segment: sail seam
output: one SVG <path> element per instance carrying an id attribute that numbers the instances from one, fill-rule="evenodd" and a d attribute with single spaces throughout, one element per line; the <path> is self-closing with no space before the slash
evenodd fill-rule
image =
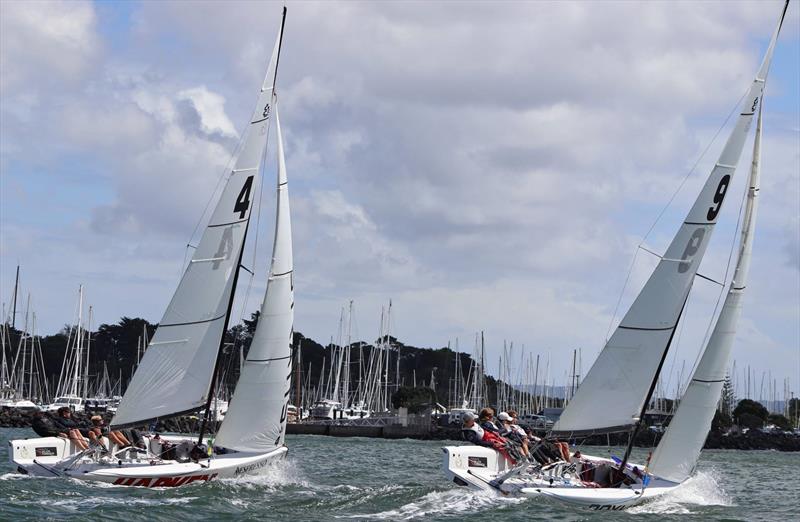
<path id="1" fill-rule="evenodd" d="M 713 383 L 724 382 L 724 379 L 712 380 L 695 379 L 697 378 L 693 379 L 692 380 L 692 381 L 706 383 Z"/>
<path id="2" fill-rule="evenodd" d="M 253 121 L 252 120 L 251 125 L 259 123 L 265 121 L 269 119 L 269 116 L 266 117 L 259 120 Z"/>
<path id="3" fill-rule="evenodd" d="M 675 328 L 675 326 L 658 328 L 636 327 L 619 325 L 618 328 L 631 330 L 654 331 L 666 331 L 671 330 Z"/>
<path id="4" fill-rule="evenodd" d="M 190 322 L 178 323 L 167 324 L 163 324 L 159 325 L 160 328 L 163 327 L 184 326 L 189 325 L 206 323 L 215 321 L 225 317 L 225 314 L 214 318 L 209 319 Z"/>
<path id="5" fill-rule="evenodd" d="M 282 357 L 263 359 L 247 359 L 246 362 L 268 362 L 272 361 L 283 360 L 291 358 L 291 356 L 284 356 L 286 357 Z"/>
<path id="6" fill-rule="evenodd" d="M 294 270 L 289 270 L 289 271 L 277 274 L 274 274 L 270 277 L 279 277 L 291 274 L 293 271 Z"/>
<path id="7" fill-rule="evenodd" d="M 246 218 L 244 219 L 225 223 L 210 225 L 209 224 L 207 228 L 211 228 L 227 226 L 244 222 L 248 220 L 250 218 Z"/>
<path id="8" fill-rule="evenodd" d="M 714 225 L 717 223 L 711 222 L 696 222 L 684 221 L 684 224 L 693 225 L 704 225 L 702 226 L 709 225 Z"/>

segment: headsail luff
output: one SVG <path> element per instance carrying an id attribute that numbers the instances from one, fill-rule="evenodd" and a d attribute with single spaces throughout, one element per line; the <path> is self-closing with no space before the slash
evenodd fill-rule
<path id="1" fill-rule="evenodd" d="M 266 292 L 254 337 L 226 415 L 215 441 L 216 445 L 236 450 L 257 452 L 268 451 L 282 444 L 285 432 L 291 376 L 292 354 L 291 349 L 293 325 L 293 266 L 289 198 L 281 129 L 276 105 L 277 150 L 278 154 L 277 205 L 273 255 Z"/>
<path id="2" fill-rule="evenodd" d="M 703 257 L 744 145 L 755 112 L 759 107 L 776 40 L 786 11 L 785 6 L 779 24 L 773 35 L 759 70 L 744 100 L 742 110 L 721 154 L 698 197 L 663 257 L 605 346 L 553 429 L 553 435 L 576 436 L 630 430 L 637 422 L 663 362 L 699 265 Z"/>
<path id="3" fill-rule="evenodd" d="M 206 404 L 221 342 L 229 316 L 236 277 L 240 265 L 253 199 L 257 193 L 258 172 L 266 143 L 272 107 L 274 73 L 278 57 L 277 42 L 250 123 L 246 130 L 242 147 L 216 206 L 174 295 L 125 393 L 111 425 L 118 427 L 144 424 L 155 419 L 173 416 L 199 409 Z"/>
<path id="4" fill-rule="evenodd" d="M 742 227 L 739 254 L 734 274 L 720 314 L 698 365 L 665 434 L 655 451 L 651 460 L 650 469 L 657 476 L 678 482 L 685 480 L 693 471 L 714 417 L 729 363 L 737 326 L 742 310 L 742 300 L 747 281 L 752 251 L 754 229 L 757 210 L 760 179 L 760 152 L 762 125 L 762 109 L 759 110 L 747 198 Z"/>

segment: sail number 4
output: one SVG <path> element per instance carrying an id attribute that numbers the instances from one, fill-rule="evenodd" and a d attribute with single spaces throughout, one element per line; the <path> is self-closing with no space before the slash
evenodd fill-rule
<path id="1" fill-rule="evenodd" d="M 246 213 L 250 204 L 250 196 L 253 180 L 253 176 L 249 176 L 246 180 L 236 200 L 233 213 L 240 212 L 239 219 L 244 219 Z"/>

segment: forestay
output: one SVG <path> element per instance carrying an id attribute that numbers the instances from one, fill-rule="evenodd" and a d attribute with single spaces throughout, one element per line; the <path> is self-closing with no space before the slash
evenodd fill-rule
<path id="1" fill-rule="evenodd" d="M 665 357 L 698 268 L 706 250 L 747 136 L 755 112 L 759 107 L 774 47 L 780 28 L 780 23 L 773 36 L 759 71 L 745 98 L 740 115 L 719 158 L 698 197 L 663 257 L 605 346 L 553 429 L 553 434 L 565 436 L 627 431 L 637 422 L 645 400 Z"/>
<path id="2" fill-rule="evenodd" d="M 143 424 L 153 420 L 199 409 L 206 403 L 222 338 L 229 318 L 233 292 L 249 221 L 252 200 L 255 196 L 259 168 L 266 144 L 272 105 L 274 71 L 277 65 L 278 47 L 277 42 L 259 95 L 258 102 L 243 139 L 243 144 L 214 211 L 168 307 L 124 395 L 112 424 L 117 427 Z"/>
<path id="3" fill-rule="evenodd" d="M 264 452 L 281 445 L 285 433 L 291 373 L 291 351 L 293 320 L 293 268 L 290 214 L 288 188 L 280 123 L 276 109 L 277 149 L 278 153 L 277 206 L 273 255 L 266 292 L 254 337 L 226 415 L 216 439 L 216 445 L 241 451 Z"/>
<path id="4" fill-rule="evenodd" d="M 752 244 L 758 200 L 760 169 L 760 154 L 762 113 L 759 109 L 749 186 L 743 221 L 739 254 L 734 274 L 722 309 L 706 348 L 665 434 L 654 453 L 651 461 L 650 470 L 657 476 L 678 482 L 682 482 L 691 475 L 711 426 L 729 363 L 737 326 L 742 309 L 743 294 L 746 286 L 752 251 Z"/>

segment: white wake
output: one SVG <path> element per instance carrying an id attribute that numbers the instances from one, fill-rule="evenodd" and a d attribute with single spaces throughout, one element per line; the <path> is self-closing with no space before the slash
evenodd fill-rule
<path id="1" fill-rule="evenodd" d="M 692 514 L 691 506 L 729 506 L 733 505 L 731 498 L 727 495 L 719 483 L 717 474 L 713 470 L 698 473 L 686 481 L 674 490 L 649 502 L 632 508 L 626 511 L 630 513 L 673 514 Z"/>

